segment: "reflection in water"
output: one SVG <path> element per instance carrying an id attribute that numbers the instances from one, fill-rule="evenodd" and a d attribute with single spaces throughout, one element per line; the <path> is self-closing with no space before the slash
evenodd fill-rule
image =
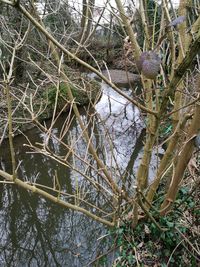
<path id="1" fill-rule="evenodd" d="M 100 102 L 96 105 L 96 109 L 98 113 L 100 113 L 102 120 L 102 124 L 109 126 L 109 134 L 114 141 L 114 155 L 121 170 L 125 169 L 130 159 L 130 156 L 135 146 L 136 141 L 141 130 L 143 125 L 139 115 L 138 109 L 125 99 L 121 96 L 120 96 L 109 87 L 106 85 L 104 85 L 104 94 L 102 97 Z M 113 166 L 112 159 L 113 155 L 109 154 L 107 158 L 107 166 Z M 127 94 L 131 95 L 131 90 L 126 90 Z M 141 149 L 141 145 L 139 149 Z"/>
<path id="2" fill-rule="evenodd" d="M 8 186 L 4 190 L 4 194 L 1 195 L 1 221 L 0 266 L 84 266 L 102 249 L 96 240 L 102 233 L 102 226 L 101 226 L 85 217 L 72 211 L 64 210 L 49 202 L 28 193 L 17 188 Z M 96 232 L 95 236 L 90 234 Z"/>
<path id="3" fill-rule="evenodd" d="M 104 242 L 96 240 L 105 233 L 105 227 L 78 213 L 64 209 L 33 194 L 9 184 L 1 185 L 0 191 L 1 203 L 0 218 L 1 222 L 0 241 L 0 266 L 85 266 L 107 248 Z M 142 146 L 143 131 L 141 132 L 143 126 L 137 108 L 118 95 L 107 85 L 103 84 L 104 93 L 95 110 L 82 110 L 82 117 L 87 125 L 98 154 L 114 175 L 118 174 L 118 177 L 126 173 L 128 178 L 133 179 L 134 175 L 136 159 Z M 15 149 L 18 166 L 18 176 L 26 181 L 52 187 L 59 186 L 65 193 L 72 194 L 77 191 L 77 182 L 86 202 L 94 203 L 99 207 L 107 205 L 105 200 L 94 190 L 89 187 L 89 182 L 85 181 L 82 175 L 52 159 L 32 150 L 26 145 L 29 139 L 32 144 L 43 144 L 48 141 L 49 150 L 64 158 L 68 152 L 68 147 L 59 142 L 57 138 L 52 137 L 48 140 L 48 135 L 43 133 L 38 129 L 33 129 L 26 133 L 27 137 L 19 136 L 15 138 Z M 88 176 L 98 178 L 95 171 L 96 165 L 88 153 L 86 144 L 80 136 L 81 131 L 75 119 L 72 119 L 69 129 L 65 133 L 63 124 L 68 114 L 63 114 L 57 121 L 52 130 L 55 137 L 63 135 L 62 142 L 72 145 L 74 151 L 78 151 L 79 156 L 90 162 L 91 167 L 86 169 L 82 161 L 75 157 L 69 156 L 69 161 Z M 11 165 L 7 141 L 1 146 L 0 157 L 0 167 L 10 173 Z M 75 202 L 73 198 L 69 196 L 68 201 Z M 97 113 L 91 118 L 88 114 Z M 112 150 L 110 144 L 111 138 L 113 141 Z M 127 90 L 127 94 L 131 95 L 131 91 Z"/>

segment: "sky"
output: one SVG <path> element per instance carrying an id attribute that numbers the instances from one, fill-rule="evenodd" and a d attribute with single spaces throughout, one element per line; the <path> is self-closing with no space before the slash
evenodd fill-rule
<path id="1" fill-rule="evenodd" d="M 104 7 L 106 2 L 107 2 L 114 7 L 116 7 L 116 5 L 115 0 L 95 0 L 95 6 L 98 7 Z M 74 6 L 80 13 L 82 10 L 82 0 L 68 0 L 69 5 Z M 101 19 L 101 23 L 103 22 L 107 22 L 107 21 L 109 18 L 108 13 L 109 15 L 109 10 L 107 13 L 105 10 L 104 15 L 104 19 Z M 172 2 L 174 6 L 178 6 L 180 0 L 172 0 Z M 98 14 L 100 14 L 102 9 L 98 9 L 101 10 L 96 15 L 94 18 L 95 22 L 96 21 L 98 20 Z M 129 4 L 127 3 L 131 1 L 129 0 L 121 0 L 123 4 Z M 136 5 L 137 8 L 138 6 L 139 0 L 134 0 L 134 2 Z M 159 2 L 161 2 L 161 0 L 156 0 Z M 108 11 L 109 9 L 109 5 L 107 5 L 108 7 Z M 97 10 L 96 12 L 98 12 Z"/>
<path id="2" fill-rule="evenodd" d="M 105 0 L 95 0 L 95 5 L 102 6 L 104 6 L 105 2 L 108 2 Z M 179 0 L 172 0 L 172 3 L 174 3 L 174 5 L 178 5 L 179 4 Z M 115 6 L 115 0 L 109 0 L 109 3 L 114 6 Z M 77 3 L 81 4 L 82 2 L 82 0 L 76 0 Z M 138 4 L 139 0 L 136 0 L 134 1 L 136 5 Z M 122 2 L 126 2 L 126 3 L 130 1 L 126 0 L 122 0 Z M 70 2 L 74 1 L 72 0 L 68 1 Z M 161 0 L 160 1 L 161 3 Z"/>

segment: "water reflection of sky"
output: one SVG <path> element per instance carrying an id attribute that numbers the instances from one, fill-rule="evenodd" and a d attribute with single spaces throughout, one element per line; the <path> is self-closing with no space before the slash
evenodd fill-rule
<path id="1" fill-rule="evenodd" d="M 125 169 L 127 165 L 134 148 L 136 140 L 138 137 L 144 125 L 140 117 L 139 110 L 131 103 L 123 97 L 121 96 L 104 83 L 103 85 L 104 94 L 101 99 L 97 105 L 96 104 L 96 109 L 99 114 L 103 124 L 108 130 L 110 135 L 113 140 L 114 148 L 114 155 L 121 169 Z M 113 164 L 112 155 L 108 153 L 107 164 L 109 166 Z M 130 96 L 132 92 L 126 89 L 121 89 L 127 92 L 125 93 Z M 110 149 L 108 146 L 108 152 Z"/>

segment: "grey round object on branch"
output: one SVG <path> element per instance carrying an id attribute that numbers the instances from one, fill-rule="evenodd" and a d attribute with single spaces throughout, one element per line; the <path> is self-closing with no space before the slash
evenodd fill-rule
<path id="1" fill-rule="evenodd" d="M 145 60 L 143 63 L 142 72 L 145 77 L 149 79 L 155 79 L 157 77 L 160 67 L 160 65 L 157 60 L 152 59 L 150 60 Z"/>
<path id="2" fill-rule="evenodd" d="M 142 72 L 142 73 L 146 78 L 151 79 L 155 79 L 158 74 L 159 73 L 161 60 L 159 56 L 156 52 L 152 51 L 147 51 L 142 53 L 141 53 L 140 57 L 136 62 L 137 67 L 140 72 Z"/>

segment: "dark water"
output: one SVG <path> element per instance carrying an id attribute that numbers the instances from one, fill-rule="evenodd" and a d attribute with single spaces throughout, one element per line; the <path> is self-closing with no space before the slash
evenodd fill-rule
<path id="1" fill-rule="evenodd" d="M 67 266 L 78 267 L 86 266 L 99 255 L 107 250 L 109 238 L 101 238 L 106 232 L 106 227 L 81 214 L 58 206 L 40 197 L 19 188 L 11 184 L 2 184 L 0 186 L 0 256 L 0 266 Z M 111 172 L 122 174 L 126 171 L 129 182 L 134 183 L 134 172 L 137 168 L 144 135 L 143 124 L 137 109 L 116 93 L 109 87 L 103 84 L 104 93 L 94 110 L 81 109 L 81 114 L 84 121 L 88 123 L 89 132 L 94 132 L 93 142 L 99 156 L 109 167 Z M 27 132 L 25 138 L 22 134 L 14 139 L 19 178 L 34 183 L 39 183 L 46 186 L 52 187 L 55 180 L 51 177 L 59 177 L 59 185 L 63 191 L 69 194 L 74 194 L 77 189 L 77 183 L 86 196 L 87 201 L 100 207 L 106 205 L 106 201 L 96 192 L 92 190 L 82 176 L 70 168 L 63 165 L 50 158 L 31 150 L 25 144 L 45 143 L 46 135 L 36 128 Z M 11 164 L 8 143 L 4 142 L 0 148 L 0 168 L 11 173 Z M 76 120 L 72 119 L 71 124 L 66 134 L 63 134 L 62 141 L 67 144 L 77 139 L 81 132 Z M 58 155 L 63 155 L 67 154 L 67 148 L 55 138 L 50 138 L 49 147 Z M 68 114 L 62 114 L 53 127 L 52 131 L 55 136 L 60 136 L 64 123 L 68 118 Z M 81 137 L 74 145 L 74 150 L 81 156 L 85 155 L 87 147 Z M 84 168 L 83 163 L 77 159 L 69 158 L 80 169 Z M 113 139 L 112 154 L 108 140 L 108 134 Z M 91 177 L 95 175 L 93 170 L 89 168 L 86 173 Z M 90 121 L 88 115 L 96 112 L 96 116 Z M 130 95 L 132 90 L 122 88 Z M 47 121 L 45 126 L 49 127 L 52 121 Z M 74 199 L 69 196 L 68 201 L 74 203 Z M 95 164 L 91 158 L 91 164 Z"/>

